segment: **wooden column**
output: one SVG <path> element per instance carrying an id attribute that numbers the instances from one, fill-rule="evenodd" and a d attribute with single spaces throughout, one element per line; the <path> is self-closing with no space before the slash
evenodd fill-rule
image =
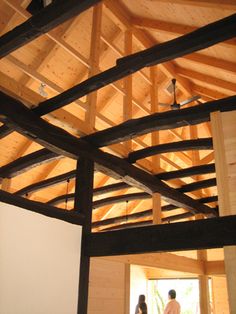
<path id="1" fill-rule="evenodd" d="M 200 275 L 198 276 L 199 280 L 199 295 L 200 307 L 200 311 L 202 314 L 206 314 L 211 313 L 210 308 L 209 288 L 208 280 L 208 276 L 206 275 Z M 203 262 L 207 261 L 207 251 L 205 250 L 198 250 L 197 253 L 197 255 L 199 262 Z"/>
<path id="2" fill-rule="evenodd" d="M 200 311 L 202 314 L 206 314 L 210 313 L 210 302 L 209 293 L 208 276 L 206 275 L 202 275 L 202 274 L 198 276 L 199 282 L 199 295 Z M 192 151 L 192 165 L 194 166 L 199 165 L 200 158 L 199 151 Z M 204 262 L 207 261 L 207 251 L 205 250 L 198 250 L 197 253 L 197 257 L 200 262 Z M 198 139 L 198 129 L 196 125 L 192 126 L 190 126 L 190 138 L 193 139 Z M 197 215 L 196 219 L 202 219 L 205 217 L 202 215 Z M 196 181 L 201 180 L 201 176 L 196 176 Z M 202 191 L 199 191 L 199 197 L 203 197 L 203 195 Z"/>
<path id="3" fill-rule="evenodd" d="M 130 312 L 130 264 L 127 264 L 126 262 L 125 267 L 125 290 L 124 288 L 125 293 L 124 300 L 125 300 L 124 305 L 124 314 L 129 314 Z"/>
<path id="4" fill-rule="evenodd" d="M 81 256 L 80 263 L 79 291 L 78 306 L 77 314 L 87 313 L 88 299 L 89 273 L 90 261 L 90 257 L 85 254 L 85 242 L 86 236 L 91 233 L 92 207 L 93 185 L 94 163 L 92 160 L 85 158 L 80 158 L 77 164 L 76 182 L 75 193 L 75 200 L 74 209 L 78 211 L 85 216 L 85 223 L 82 230 Z"/>
<path id="5" fill-rule="evenodd" d="M 90 64 L 89 77 L 93 76 L 99 72 L 99 64 L 101 35 L 102 15 L 102 4 L 97 4 L 99 5 L 94 6 L 93 11 L 92 34 L 91 32 L 90 56 Z M 88 108 L 86 112 L 86 120 L 91 128 L 94 129 L 95 127 L 96 112 L 97 96 L 98 91 L 94 91 L 87 96 Z"/>
<path id="6" fill-rule="evenodd" d="M 123 120 L 126 121 L 131 119 L 132 117 L 132 75 L 130 75 L 125 78 L 124 79 L 124 85 L 125 93 L 123 101 Z M 125 40 L 124 45 L 125 55 L 129 55 L 132 54 L 132 31 L 128 29 L 125 33 Z M 128 152 L 132 151 L 132 140 L 130 140 L 125 142 L 125 145 L 128 151 Z"/>
<path id="7" fill-rule="evenodd" d="M 235 193 L 236 180 L 236 111 L 229 112 L 215 112 L 211 114 L 211 121 L 213 137 L 213 143 L 215 155 L 215 159 L 217 183 L 218 192 L 219 210 L 221 216 L 224 216 L 236 214 L 236 191 Z M 225 263 L 229 300 L 230 313 L 236 313 L 236 297 L 235 299 L 236 291 L 236 246 L 228 246 L 224 247 Z"/>
<path id="8" fill-rule="evenodd" d="M 159 111 L 158 104 L 158 86 L 157 77 L 158 73 L 157 70 L 157 66 L 155 66 L 150 68 L 150 74 L 151 82 L 150 91 L 151 109 L 151 113 L 155 113 Z M 161 224 L 162 222 L 161 201 L 161 195 L 158 193 L 154 193 L 153 196 L 153 224 Z M 154 174 L 157 174 L 160 170 L 160 155 L 153 155 L 152 158 L 152 169 Z M 157 131 L 151 133 L 151 140 L 152 146 L 157 145 L 160 143 L 159 136 L 159 132 Z"/>

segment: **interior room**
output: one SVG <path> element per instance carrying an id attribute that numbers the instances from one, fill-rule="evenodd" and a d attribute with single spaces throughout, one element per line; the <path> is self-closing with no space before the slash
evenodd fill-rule
<path id="1" fill-rule="evenodd" d="M 140 295 L 144 295 L 149 314 L 162 314 L 172 299 L 168 299 L 168 291 L 174 289 L 183 314 L 236 314 L 236 52 L 236 0 L 66 0 L 0 0 L 0 262 L 0 314 L 121 314 L 146 313 L 138 302 Z"/>

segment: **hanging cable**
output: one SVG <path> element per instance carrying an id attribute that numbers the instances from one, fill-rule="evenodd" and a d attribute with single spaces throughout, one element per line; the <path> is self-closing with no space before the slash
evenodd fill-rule
<path id="1" fill-rule="evenodd" d="M 65 210 L 67 210 L 68 197 L 69 185 L 70 179 L 68 178 L 67 180 L 66 191 L 65 206 Z"/>

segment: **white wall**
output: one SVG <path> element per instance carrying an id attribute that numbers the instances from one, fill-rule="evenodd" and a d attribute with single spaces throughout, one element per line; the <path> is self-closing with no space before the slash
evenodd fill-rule
<path id="1" fill-rule="evenodd" d="M 79 269 L 81 237 L 81 227 L 51 218 L 46 217 L 11 205 L 0 203 L 0 314 L 76 314 L 78 295 Z"/>

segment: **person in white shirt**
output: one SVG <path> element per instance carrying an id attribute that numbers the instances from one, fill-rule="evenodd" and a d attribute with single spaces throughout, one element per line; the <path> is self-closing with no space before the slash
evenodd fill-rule
<path id="1" fill-rule="evenodd" d="M 168 296 L 169 300 L 164 310 L 163 314 L 180 314 L 180 310 L 181 310 L 179 302 L 175 300 L 176 296 L 176 291 L 172 289 L 168 292 Z"/>

